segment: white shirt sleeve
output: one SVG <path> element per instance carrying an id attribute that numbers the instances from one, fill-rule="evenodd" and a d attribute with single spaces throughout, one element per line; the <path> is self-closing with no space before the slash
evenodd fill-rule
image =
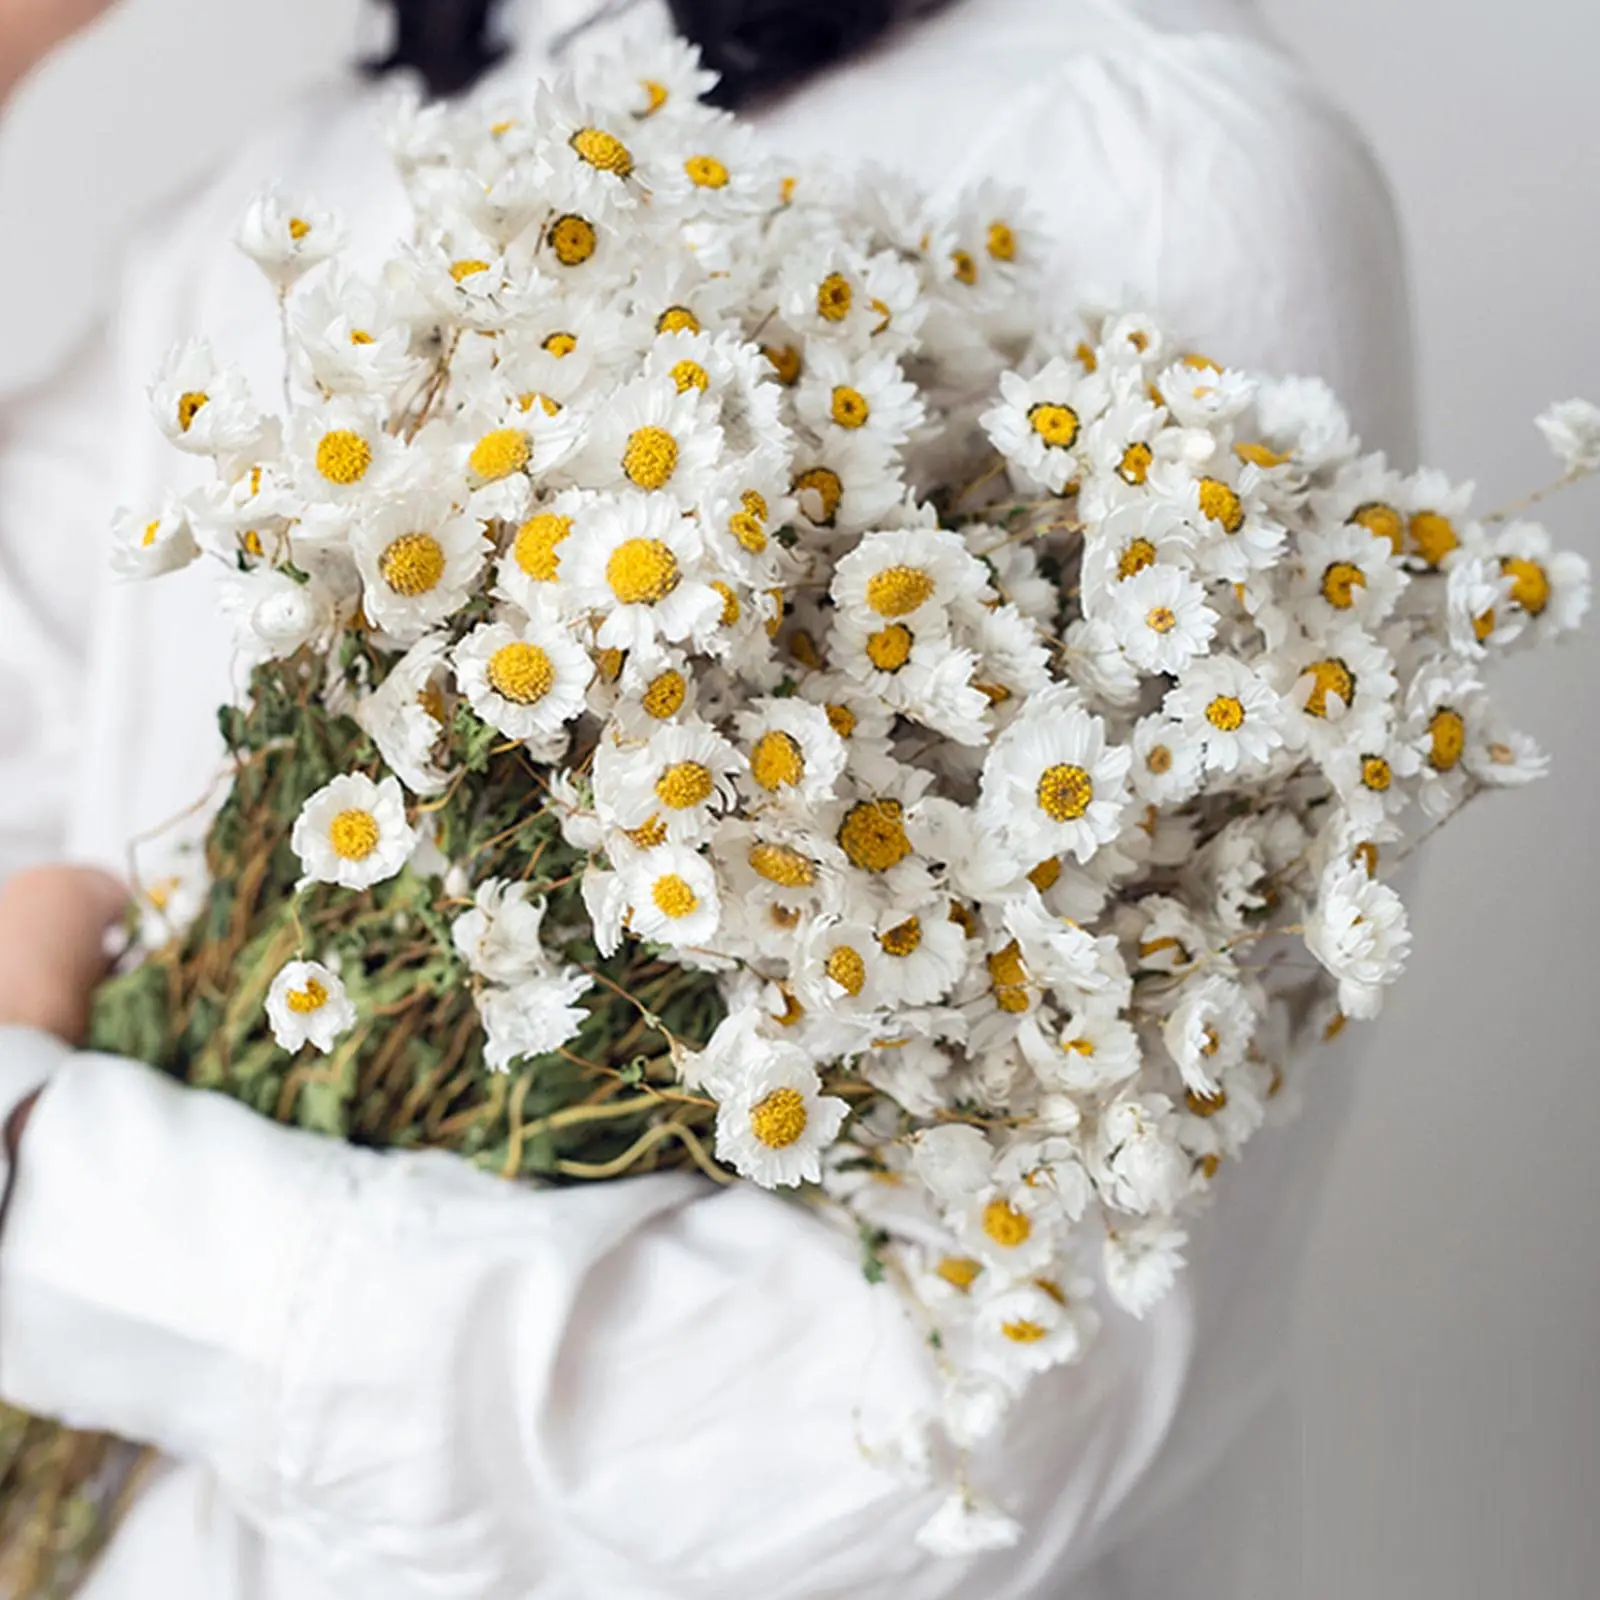
<path id="1" fill-rule="evenodd" d="M 48 381 L 7 398 L 0 407 L 0 880 L 27 864 L 61 855 L 74 773 L 87 649 L 110 509 L 104 502 L 127 426 L 118 411 L 113 349 L 99 330 L 86 339 L 59 373 Z"/>
<path id="2" fill-rule="evenodd" d="M 912 1538 L 938 1501 L 868 1461 L 929 1398 L 929 1363 L 891 1288 L 867 1285 L 851 1241 L 796 1205 L 744 1186 L 717 1193 L 702 1179 L 673 1175 L 536 1193 L 485 1177 L 447 1156 L 382 1156 L 279 1127 L 219 1096 L 184 1089 L 131 1062 L 78 1053 L 60 1064 L 27 1129 L 0 1254 L 0 1395 L 13 1404 L 146 1441 L 209 1466 L 246 1519 L 352 1595 L 522 1596 L 927 1596 L 971 1594 L 966 1566 L 921 1555 Z M 1139 1329 L 1043 1390 L 1044 1409 L 1009 1442 L 1028 1467 L 1016 1477 L 1056 1554 L 1094 1529 L 1159 1440 L 1182 1363 L 1182 1315 Z M 997 1574 L 985 1596 L 1014 1592 Z"/>

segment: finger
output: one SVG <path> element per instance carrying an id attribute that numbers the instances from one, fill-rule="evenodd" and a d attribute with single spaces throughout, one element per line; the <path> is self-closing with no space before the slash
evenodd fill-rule
<path id="1" fill-rule="evenodd" d="M 107 968 L 106 933 L 125 911 L 126 895 L 120 884 L 107 874 L 89 868 L 54 866 L 29 870 L 11 880 L 0 895 L 0 1021 L 21 1022 L 56 1034 L 69 1042 L 76 1042 L 86 1029 L 92 991 Z"/>

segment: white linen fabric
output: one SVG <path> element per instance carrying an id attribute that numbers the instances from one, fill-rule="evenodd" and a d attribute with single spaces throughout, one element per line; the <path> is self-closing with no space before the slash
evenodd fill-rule
<path id="1" fill-rule="evenodd" d="M 157 1443 L 168 1455 L 88 1586 L 88 1600 L 403 1600 L 407 1597 L 668 1600 L 1074 1596 L 1074 1600 L 1241 1600 L 1297 1593 L 1293 1429 L 1283 1384 L 1293 1274 L 1349 1077 L 1338 1051 L 1316 1064 L 1299 1122 L 1263 1136 L 1224 1178 L 1180 1289 L 1143 1323 L 1114 1314 L 1085 1363 L 1047 1376 L 977 1473 L 1028 1526 L 1018 1549 L 954 1563 L 921 1554 L 911 1536 L 937 1503 L 868 1459 L 929 1396 L 929 1376 L 890 1290 L 864 1283 L 850 1242 L 794 1203 L 675 1175 L 552 1193 L 511 1188 L 441 1156 L 375 1156 L 277 1127 L 222 1099 L 181 1090 L 137 1065 L 0 1030 L 0 1101 L 53 1074 L 29 1125 L 0 1252 L 0 1393 L 9 1401 Z M 1324 375 L 1347 397 L 1365 440 L 1407 461 L 1413 444 L 1410 347 L 1400 250 L 1385 191 L 1360 143 L 1266 40 L 1243 0 L 963 0 L 763 114 L 776 140 L 800 153 L 898 165 L 935 187 L 992 174 L 1024 185 L 1061 238 L 1061 294 L 1122 290 L 1231 363 Z M 342 210 L 376 256 L 402 222 L 366 91 L 345 82 L 308 97 L 206 187 L 151 222 L 130 254 L 113 319 L 60 380 L 9 402 L 0 425 L 0 872 L 55 854 L 125 865 L 127 841 L 183 811 L 216 773 L 213 708 L 227 693 L 228 635 L 203 568 L 132 589 L 105 577 L 105 530 L 114 504 L 148 500 L 181 468 L 144 413 L 144 388 L 169 343 L 200 331 L 271 394 L 278 362 L 269 294 L 227 242 L 242 205 L 263 181 L 282 180 Z M 555 39 L 593 7 L 518 0 L 516 74 L 538 70 Z M 640 0 L 590 31 L 661 27 L 656 0 Z"/>

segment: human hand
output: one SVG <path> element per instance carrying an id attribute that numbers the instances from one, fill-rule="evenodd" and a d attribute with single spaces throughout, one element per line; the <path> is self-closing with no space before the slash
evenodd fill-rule
<path id="1" fill-rule="evenodd" d="M 8 93 L 48 54 L 110 7 L 114 0 L 0 0 L 0 94 Z"/>
<path id="2" fill-rule="evenodd" d="M 127 903 L 127 891 L 114 877 L 91 868 L 55 864 L 18 873 L 0 889 L 0 1024 L 22 1024 L 53 1034 L 69 1045 L 81 1042 L 87 1029 L 91 996 L 106 969 L 105 934 L 122 916 Z"/>

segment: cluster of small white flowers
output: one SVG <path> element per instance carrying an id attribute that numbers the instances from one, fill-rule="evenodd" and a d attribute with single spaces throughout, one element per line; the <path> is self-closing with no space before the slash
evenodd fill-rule
<path id="1" fill-rule="evenodd" d="M 240 240 L 283 297 L 291 383 L 288 415 L 269 417 L 202 345 L 178 351 L 152 390 L 156 417 L 175 445 L 216 462 L 210 487 L 123 523 L 117 561 L 138 575 L 222 555 L 245 668 L 361 631 L 388 669 L 375 684 L 329 678 L 393 776 L 342 776 L 307 803 L 293 838 L 308 877 L 360 891 L 430 847 L 418 802 L 448 793 L 443 737 L 459 704 L 545 765 L 566 839 L 588 855 L 583 894 L 603 954 L 635 938 L 720 979 L 729 1014 L 684 1077 L 718 1102 L 717 1156 L 760 1185 L 817 1184 L 877 1241 L 937 1332 L 946 1435 L 960 1451 L 994 1429 L 1034 1373 L 1077 1358 L 1093 1336 L 1100 1293 L 1137 1317 L 1170 1286 L 1214 1175 L 1266 1121 L 1300 1040 L 1375 1014 L 1408 953 L 1405 909 L 1381 869 L 1476 791 L 1538 776 L 1545 758 L 1502 723 L 1481 681 L 1491 658 L 1572 630 L 1588 605 L 1588 570 L 1531 523 L 1473 521 L 1466 489 L 1363 453 L 1336 399 L 1316 380 L 1269 380 L 1217 365 L 1141 315 L 1040 306 L 1041 240 L 1014 196 L 985 186 L 940 209 L 884 175 L 791 172 L 698 98 L 707 78 L 677 45 L 542 89 L 531 103 L 406 111 L 393 133 L 417 228 L 377 277 L 347 271 L 332 218 L 274 197 L 254 207 Z M 492 1067 L 557 1048 L 578 1028 L 588 978 L 550 957 L 522 886 L 484 881 L 454 936 L 476 975 Z M 355 1019 L 334 972 L 296 961 L 268 998 L 280 1043 L 325 1048 Z M 939 1549 L 1005 1541 L 1015 1528 L 964 1489 L 927 1530 Z M 1545 424 L 1571 475 L 1600 464 L 1594 409 L 1571 404 Z"/>

